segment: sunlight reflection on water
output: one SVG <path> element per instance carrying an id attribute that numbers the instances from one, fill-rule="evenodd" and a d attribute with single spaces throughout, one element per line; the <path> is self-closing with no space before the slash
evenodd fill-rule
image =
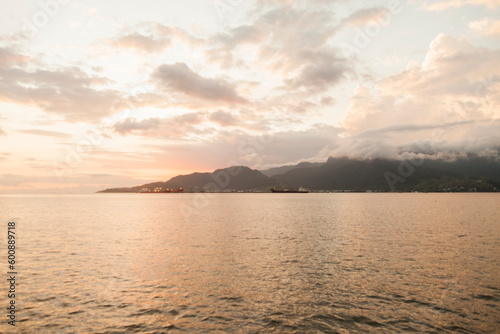
<path id="1" fill-rule="evenodd" d="M 95 194 L 64 196 L 0 196 L 1 221 L 18 216 L 19 251 L 19 327 L 28 333 L 77 332 L 149 333 L 170 331 L 207 332 L 346 332 L 457 331 L 492 332 L 500 327 L 500 214 L 498 194 L 221 194 L 210 201 L 208 206 L 186 221 L 179 210 L 179 204 L 191 204 L 194 194 Z"/>

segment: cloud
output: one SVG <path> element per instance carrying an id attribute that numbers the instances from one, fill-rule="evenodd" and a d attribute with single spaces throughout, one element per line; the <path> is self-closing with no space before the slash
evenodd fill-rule
<path id="1" fill-rule="evenodd" d="M 379 7 L 374 7 L 370 8 L 365 8 L 358 10 L 354 12 L 344 19 L 342 21 L 342 25 L 348 25 L 357 27 L 362 26 L 369 22 L 373 21 L 378 22 L 385 20 L 386 16 L 391 14 L 387 8 Z"/>
<path id="2" fill-rule="evenodd" d="M 162 51 L 167 47 L 171 45 L 171 41 L 165 38 L 158 38 L 154 36 L 148 36 L 137 33 L 133 33 L 126 35 L 122 36 L 110 42 L 111 45 L 117 47 L 122 48 L 135 49 L 140 51 L 149 52 L 158 52 Z"/>
<path id="3" fill-rule="evenodd" d="M 500 4 L 497 0 L 449 0 L 445 1 L 439 1 L 428 4 L 426 1 L 421 7 L 428 11 L 442 11 L 447 10 L 451 8 L 459 8 L 464 6 L 469 5 L 477 6 L 484 5 L 491 9 L 497 8 Z"/>
<path id="4" fill-rule="evenodd" d="M 320 124 L 316 124 L 304 130 L 298 131 L 288 130 L 280 131 L 270 134 L 261 135 L 238 132 L 223 132 L 216 138 L 215 145 L 221 145 L 224 143 L 227 161 L 225 165 L 245 165 L 254 168 L 259 168 L 289 163 L 305 161 L 325 161 L 328 157 L 329 152 L 337 146 L 339 140 L 338 135 L 342 129 L 332 126 Z"/>
<path id="5" fill-rule="evenodd" d="M 497 130 L 500 125 L 500 120 L 485 120 L 483 121 L 470 121 L 436 125 L 420 126 L 411 124 L 368 130 L 349 136 L 344 136 L 340 139 L 336 148 L 330 151 L 329 155 L 340 157 L 347 156 L 360 159 L 385 158 L 396 159 L 453 159 L 459 157 L 465 157 L 471 154 L 499 158 L 500 146 L 500 135 Z"/>
<path id="6" fill-rule="evenodd" d="M 363 137 L 375 138 L 380 135 L 393 133 L 410 132 L 430 130 L 450 128 L 463 125 L 467 125 L 473 123 L 473 121 L 463 121 L 459 122 L 456 122 L 440 124 L 418 125 L 419 124 L 401 124 L 379 128 L 373 128 L 359 132 L 354 137 L 362 138 Z"/>
<path id="7" fill-rule="evenodd" d="M 217 136 L 225 132 L 225 127 L 231 127 L 233 131 L 238 131 L 242 133 L 259 133 L 268 129 L 266 124 L 272 121 L 262 116 L 246 110 L 241 113 L 236 113 L 220 109 L 213 111 L 202 111 L 190 112 L 180 115 L 173 116 L 165 118 L 151 118 L 140 120 L 130 118 L 117 122 L 113 126 L 114 130 L 122 135 L 138 135 L 148 137 L 152 137 L 171 138 L 179 140 L 202 136 L 212 139 Z"/>
<path id="8" fill-rule="evenodd" d="M 0 185 L 5 186 L 17 186 L 21 184 L 22 183 L 29 182 L 32 180 L 25 180 L 25 178 L 20 175 L 10 174 L 3 174 L 1 175 L 0 176 Z"/>
<path id="9" fill-rule="evenodd" d="M 227 31 L 217 34 L 211 38 L 211 43 L 224 45 L 225 47 L 232 48 L 236 47 L 238 45 L 246 43 L 256 43 L 261 42 L 264 35 L 262 31 L 255 26 L 249 25 L 245 25 L 232 28 Z"/>
<path id="10" fill-rule="evenodd" d="M 310 95 L 324 92 L 336 86 L 352 72 L 352 65 L 349 60 L 345 58 L 342 51 L 329 43 L 339 30 L 339 25 L 333 12 L 327 9 L 301 9 L 291 6 L 283 6 L 264 12 L 256 22 L 255 25 L 267 33 L 265 43 L 259 46 L 259 56 L 268 71 L 283 78 L 284 88 L 290 95 L 296 94 L 298 88 Z M 287 100 L 291 98 L 287 96 L 282 97 Z"/>
<path id="11" fill-rule="evenodd" d="M 10 153 L 4 152 L 0 152 L 0 161 L 9 160 L 7 159 L 11 158 L 12 154 Z"/>
<path id="12" fill-rule="evenodd" d="M 404 153 L 402 148 L 423 140 L 430 140 L 433 144 L 436 152 L 449 150 L 457 153 L 461 148 L 466 152 L 477 152 L 487 150 L 499 143 L 499 138 L 495 129 L 499 125 L 500 111 L 500 51 L 472 46 L 468 41 L 462 38 L 457 40 L 441 33 L 432 43 L 422 64 L 410 66 L 396 74 L 385 77 L 372 88 L 360 84 L 351 98 L 351 109 L 343 122 L 346 131 L 344 141 L 334 154 L 346 154 L 350 151 L 362 157 L 386 155 L 395 158 Z"/>
<path id="13" fill-rule="evenodd" d="M 139 121 L 128 118 L 120 122 L 114 123 L 114 128 L 118 133 L 123 134 L 129 133 L 136 130 L 147 131 L 157 129 L 161 121 L 157 118 L 152 118 L 146 119 Z"/>
<path id="14" fill-rule="evenodd" d="M 326 161 L 330 152 L 340 144 L 339 135 L 343 130 L 338 127 L 321 124 L 317 124 L 301 131 L 281 131 L 267 137 L 266 144 L 262 144 L 262 149 L 258 151 L 259 157 L 252 160 L 252 155 L 242 155 L 238 158 L 241 160 L 249 159 L 255 167 L 274 165 L 278 165 L 288 163 L 298 163 L 302 161 Z M 243 153 L 240 149 L 239 153 Z"/>
<path id="15" fill-rule="evenodd" d="M 284 73 L 300 69 L 310 63 L 315 61 L 316 52 L 321 53 L 328 40 L 333 37 L 337 29 L 335 22 L 333 19 L 334 15 L 331 11 L 315 11 L 299 10 L 290 6 L 276 8 L 262 14 L 255 24 L 266 31 L 268 35 L 266 42 L 260 49 L 260 55 L 263 60 L 268 59 L 270 69 Z"/>
<path id="16" fill-rule="evenodd" d="M 158 67 L 153 74 L 153 78 L 157 80 L 167 91 L 171 91 L 180 92 L 192 97 L 200 98 L 208 100 L 222 101 L 228 103 L 243 103 L 247 102 L 243 97 L 239 96 L 235 89 L 234 85 L 221 78 L 206 78 L 193 71 L 184 63 L 175 63 L 177 64 L 167 65 L 165 64 Z"/>
<path id="17" fill-rule="evenodd" d="M 227 166 L 244 165 L 253 168 L 259 168 L 279 165 L 292 162 L 299 162 L 307 160 L 318 161 L 326 161 L 328 154 L 336 147 L 340 128 L 324 125 L 316 125 L 301 131 L 280 131 L 276 133 L 264 135 L 233 130 L 229 131 L 219 131 L 211 140 L 197 141 L 195 145 L 185 145 L 185 143 L 151 144 L 146 144 L 144 150 L 156 152 L 149 154 L 159 163 L 164 163 L 175 169 L 198 166 L 198 171 L 208 171 Z M 177 159 L 171 160 L 172 155 Z"/>
<path id="18" fill-rule="evenodd" d="M 218 124 L 222 126 L 233 126 L 237 124 L 238 122 L 236 118 L 230 113 L 222 110 L 218 110 L 210 114 L 209 120 Z"/>
<path id="19" fill-rule="evenodd" d="M 218 64 L 223 68 L 229 68 L 233 66 L 248 66 L 245 62 L 235 56 L 235 50 L 242 45 L 253 45 L 263 43 L 267 35 L 267 33 L 254 25 L 244 25 L 242 26 L 234 27 L 222 33 L 218 33 L 208 39 L 207 44 L 208 48 L 205 52 L 209 62 Z"/>
<path id="20" fill-rule="evenodd" d="M 256 165 L 276 165 L 310 159 L 324 160 L 329 154 L 344 155 L 400 157 L 406 154 L 437 154 L 446 150 L 455 152 L 460 149 L 486 152 L 498 138 L 495 131 L 500 108 L 498 51 L 474 46 L 464 39 L 441 35 L 432 41 L 424 61 L 383 77 L 377 82 L 367 80 L 354 91 L 349 108 L 343 104 L 346 91 L 340 84 L 352 79 L 358 80 L 357 68 L 362 59 L 346 58 L 336 45 L 350 34 L 342 29 L 387 21 L 387 9 L 360 2 L 337 7 L 339 1 L 303 0 L 258 0 L 256 6 L 241 16 L 242 20 L 228 27 L 211 25 L 211 19 L 189 28 L 193 35 L 179 28 L 154 22 L 145 22 L 122 29 L 114 38 L 98 41 L 106 44 L 102 55 L 90 54 L 90 64 L 77 63 L 75 67 L 56 64 L 46 64 L 42 59 L 54 59 L 55 54 L 25 56 L 11 47 L 0 48 L 0 100 L 33 106 L 69 121 L 95 121 L 132 106 L 137 108 L 131 114 L 117 121 L 108 129 L 114 140 L 111 145 L 150 143 L 164 145 L 160 154 L 133 160 L 138 169 L 148 159 L 168 163 L 175 156 L 201 166 L 206 159 L 215 169 L 230 160 Z M 132 80 L 154 68 L 148 91 L 132 100 L 122 89 L 133 82 L 112 82 L 103 72 L 120 79 L 124 74 L 118 72 L 129 64 L 126 77 Z M 489 18 L 469 23 L 470 28 L 484 35 L 494 35 L 496 21 Z M 439 1 L 433 10 L 442 10 L 467 4 L 489 4 L 489 1 Z M 341 126 L 307 126 L 317 120 L 331 122 L 339 120 L 348 108 L 349 112 Z M 26 128 L 22 133 L 63 138 L 66 134 Z M 383 41 L 365 66 L 379 64 L 378 56 L 385 51 Z M 273 134 L 272 141 L 251 146 L 264 132 Z M 122 168 L 127 164 L 109 160 L 103 166 Z M 396 65 L 376 68 L 384 74 Z M 103 70 L 86 71 L 100 64 Z M 136 51 L 151 54 L 146 57 L 137 55 Z M 181 160 L 182 168 L 193 168 Z M 3 130 L 13 131 L 6 124 Z M 394 52 L 404 53 L 404 48 Z M 95 51 L 95 44 L 88 50 Z"/>
<path id="21" fill-rule="evenodd" d="M 157 22 L 143 22 L 134 26 L 124 28 L 125 32 L 120 36 L 115 38 L 107 39 L 106 43 L 113 47 L 127 49 L 133 49 L 141 52 L 150 53 L 156 53 L 161 52 L 173 45 L 174 42 L 183 42 L 192 45 L 199 45 L 202 41 L 183 30 L 179 28 L 167 26 Z"/>
<path id="22" fill-rule="evenodd" d="M 482 35 L 497 37 L 500 37 L 500 20 L 495 21 L 489 18 L 483 18 L 483 19 L 476 21 L 470 22 L 469 24 L 469 28 L 470 28 Z"/>
<path id="23" fill-rule="evenodd" d="M 316 5 L 325 4 L 332 4 L 338 2 L 338 0 L 258 0 L 257 5 L 258 6 L 260 7 L 265 6 L 276 6 L 289 5 L 296 4 L 305 5 L 309 5 L 312 3 Z"/>
<path id="24" fill-rule="evenodd" d="M 0 68 L 5 68 L 9 66 L 21 66 L 27 64 L 30 59 L 28 56 L 26 56 L 19 54 L 14 53 L 14 51 L 10 49 L 0 47 Z"/>
<path id="25" fill-rule="evenodd" d="M 34 105 L 47 112 L 61 115 L 69 121 L 75 121 L 94 120 L 110 115 L 118 109 L 123 99 L 117 90 L 103 88 L 112 81 L 104 77 L 89 75 L 79 68 L 73 67 L 61 67 L 54 69 L 43 69 L 40 64 L 29 61 L 27 57 L 15 53 L 9 49 L 0 47 L 0 101 L 29 105 Z"/>
<path id="26" fill-rule="evenodd" d="M 196 38 L 188 34 L 182 37 L 181 31 L 172 32 L 173 28 L 154 23 L 143 24 L 141 36 L 147 36 L 154 49 L 157 40 L 169 36 L 181 38 L 193 47 L 193 54 L 203 54 L 211 65 L 217 65 L 228 73 L 239 75 L 245 79 L 237 82 L 221 77 L 210 78 L 195 70 L 191 63 L 180 62 L 159 66 L 152 76 L 157 85 L 169 94 L 163 97 L 169 99 L 171 104 L 196 109 L 203 107 L 225 107 L 224 103 L 249 103 L 254 108 L 262 108 L 262 101 L 255 100 L 278 95 L 285 101 L 290 101 L 288 111 L 296 109 L 303 113 L 305 109 L 298 104 L 303 105 L 301 94 L 308 95 L 319 94 L 336 86 L 354 72 L 351 63 L 343 57 L 343 51 L 328 44 L 338 30 L 338 23 L 332 10 L 316 6 L 311 7 L 309 2 L 266 3 L 264 7 L 255 10 L 245 23 L 211 35 L 205 39 Z M 253 100 L 248 102 L 247 94 L 251 91 Z M 265 106 L 264 109 L 275 110 L 275 106 Z M 327 4 L 329 1 L 319 1 L 315 3 Z M 157 34 L 150 33 L 157 30 Z"/>
<path id="27" fill-rule="evenodd" d="M 58 138 L 62 138 L 66 139 L 71 137 L 71 135 L 64 133 L 59 132 L 51 131 L 36 129 L 28 129 L 24 130 L 20 130 L 18 131 L 24 133 L 29 134 L 42 136 L 46 136 Z"/>
<path id="28" fill-rule="evenodd" d="M 167 118 L 152 118 L 141 120 L 136 120 L 129 118 L 114 124 L 115 131 L 123 135 L 128 134 L 136 134 L 148 137 L 181 138 L 188 138 L 194 134 L 199 134 L 204 132 L 208 133 L 210 130 L 196 127 L 207 120 L 207 112 L 192 112 Z"/>
<path id="29" fill-rule="evenodd" d="M 265 70 L 286 75 L 292 72 L 298 72 L 307 65 L 313 65 L 319 56 L 328 53 L 333 56 L 332 52 L 326 52 L 327 42 L 334 36 L 338 29 L 334 13 L 328 9 L 307 6 L 301 8 L 289 1 L 268 2 L 254 15 L 250 24 L 240 26 L 229 29 L 226 33 L 220 33 L 209 38 L 207 42 L 209 49 L 207 53 L 210 61 L 218 64 L 224 68 L 235 66 L 258 66 L 260 71 Z M 249 47 L 251 51 L 242 53 L 236 51 L 243 47 Z M 247 59 L 243 60 L 248 53 L 254 55 L 256 59 Z M 336 57 L 340 59 L 340 51 Z M 279 3 L 278 7 L 273 5 Z"/>
<path id="30" fill-rule="evenodd" d="M 258 73 L 274 78 L 280 78 L 273 89 L 278 91 L 283 100 L 289 101 L 297 98 L 297 94 L 305 94 L 310 96 L 324 92 L 337 85 L 350 74 L 353 74 L 352 65 L 343 55 L 342 51 L 329 43 L 340 28 L 335 18 L 335 14 L 328 8 L 313 6 L 305 2 L 301 4 L 287 1 L 265 1 L 259 9 L 251 19 L 251 23 L 231 28 L 225 33 L 216 34 L 207 40 L 208 48 L 206 52 L 209 62 L 217 64 L 225 69 L 236 67 L 248 70 L 250 74 Z M 260 78 L 260 85 L 269 85 Z M 297 101 L 293 101 L 293 105 L 298 105 Z"/>
<path id="31" fill-rule="evenodd" d="M 336 84 L 346 77 L 347 73 L 352 73 L 346 61 L 336 56 L 334 51 L 321 53 L 317 52 L 310 58 L 317 61 L 309 63 L 303 67 L 298 75 L 291 79 L 286 80 L 285 82 L 293 87 L 304 87 L 314 91 L 324 91 Z"/>
<path id="32" fill-rule="evenodd" d="M 246 115 L 243 111 L 237 114 L 224 110 L 218 110 L 214 112 L 201 111 L 162 119 L 154 118 L 141 121 L 133 120 L 128 120 L 115 124 L 115 129 L 123 134 L 129 134 L 145 136 L 152 139 L 144 143 L 141 152 L 147 152 L 148 159 L 159 165 L 163 163 L 168 164 L 169 168 L 182 170 L 189 167 L 190 171 L 198 165 L 198 171 L 208 170 L 230 165 L 247 165 L 255 168 L 260 167 L 305 160 L 326 161 L 330 152 L 338 146 L 341 128 L 325 125 L 316 125 L 301 131 L 282 130 L 272 133 L 265 131 L 261 131 L 262 124 L 251 118 L 255 116 L 259 120 L 265 123 L 261 116 L 255 115 Z M 175 139 L 168 141 L 154 141 L 158 138 Z M 213 128 L 215 122 L 218 126 Z"/>
<path id="33" fill-rule="evenodd" d="M 133 186 L 144 184 L 147 180 L 126 176 L 92 173 L 85 174 L 65 175 L 65 183 L 54 183 L 55 176 L 29 176 L 17 174 L 7 173 L 5 174 L 0 174 L 0 192 L 17 193 L 82 193 L 92 193 L 107 188 Z"/>

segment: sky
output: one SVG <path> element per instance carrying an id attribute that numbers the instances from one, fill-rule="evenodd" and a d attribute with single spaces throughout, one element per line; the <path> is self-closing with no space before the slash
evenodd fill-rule
<path id="1" fill-rule="evenodd" d="M 16 2 L 0 0 L 0 193 L 89 193 L 106 188 L 137 185 L 155 181 L 165 181 L 176 175 L 210 171 L 234 165 L 262 169 L 306 161 L 321 162 L 331 157 L 411 159 L 450 159 L 471 154 L 499 158 L 500 134 L 500 0 L 448 0 L 426 1 L 407 0 L 361 1 L 333 0 L 157 0 L 127 1 L 27 0 Z"/>

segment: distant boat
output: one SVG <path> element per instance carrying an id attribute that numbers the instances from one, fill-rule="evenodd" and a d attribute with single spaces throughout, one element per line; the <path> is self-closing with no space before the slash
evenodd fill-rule
<path id="1" fill-rule="evenodd" d="M 141 193 L 181 193 L 185 190 L 181 187 L 178 189 L 172 189 L 166 188 L 168 189 L 163 189 L 160 187 L 158 187 L 153 190 L 151 190 L 147 188 L 143 188 L 140 192 Z"/>
<path id="2" fill-rule="evenodd" d="M 275 188 L 273 188 L 272 187 L 271 192 L 276 193 L 308 193 L 309 191 L 304 188 L 301 187 L 297 189 L 283 189 L 279 190 Z"/>

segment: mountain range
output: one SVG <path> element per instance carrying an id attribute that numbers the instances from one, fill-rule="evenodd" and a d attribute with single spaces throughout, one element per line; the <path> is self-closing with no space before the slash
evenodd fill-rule
<path id="1" fill-rule="evenodd" d="M 164 188 L 177 189 L 182 187 L 187 192 L 216 192 L 225 191 L 229 192 L 242 191 L 269 192 L 271 188 L 290 189 L 304 187 L 312 191 L 428 191 L 500 191 L 500 161 L 492 158 L 473 156 L 456 159 L 452 161 L 442 160 L 400 160 L 380 159 L 360 160 L 348 158 L 330 158 L 324 163 L 315 163 L 305 162 L 295 165 L 282 166 L 260 171 L 243 166 L 235 166 L 216 170 L 210 173 L 196 173 L 176 176 L 167 181 L 161 181 L 128 188 L 114 188 L 98 191 L 102 193 L 112 193 L 121 192 L 136 193 L 145 188 L 152 191 L 156 188 Z"/>

